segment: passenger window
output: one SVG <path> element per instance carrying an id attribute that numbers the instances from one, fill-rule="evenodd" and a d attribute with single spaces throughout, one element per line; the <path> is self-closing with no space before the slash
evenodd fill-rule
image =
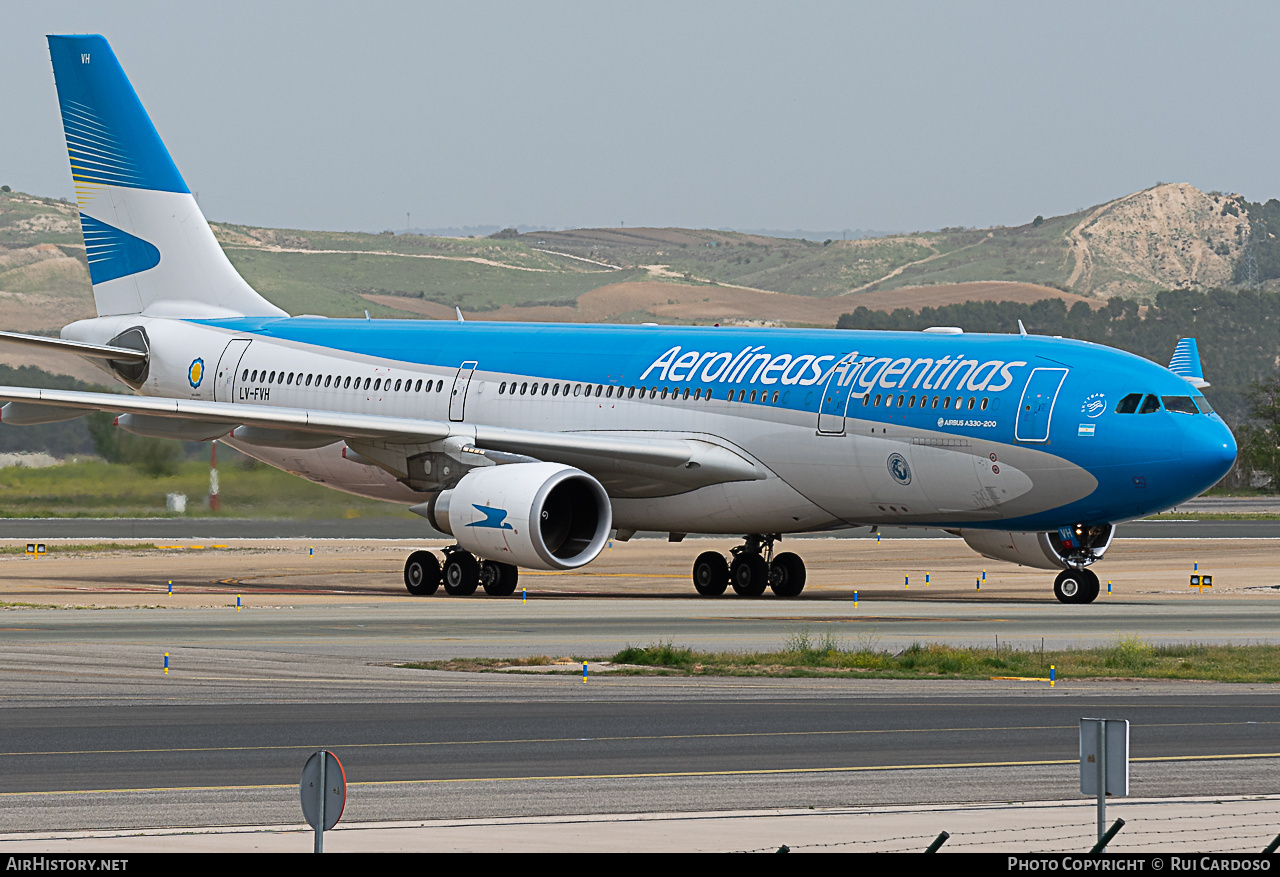
<path id="1" fill-rule="evenodd" d="M 397 392 L 401 390 L 402 382 L 400 379 L 397 379 L 394 386 L 394 390 Z"/>
<path id="2" fill-rule="evenodd" d="M 1192 414 L 1199 413 L 1190 396 L 1163 396 L 1162 401 L 1166 410 L 1174 412 Z"/>
<path id="3" fill-rule="evenodd" d="M 580 384 L 575 384 L 573 391 L 574 396 L 576 397 L 581 395 L 582 387 Z"/>
<path id="4" fill-rule="evenodd" d="M 601 396 L 604 389 L 604 385 L 597 385 L 595 388 L 595 395 L 597 398 Z M 612 392 L 612 385 L 609 388 L 610 396 Z"/>
<path id="5" fill-rule="evenodd" d="M 969 397 L 967 404 L 967 409 L 972 410 L 975 405 L 975 397 Z"/>
<path id="6" fill-rule="evenodd" d="M 506 389 L 507 385 L 505 381 L 500 384 L 499 393 L 500 395 L 505 394 Z"/>
<path id="7" fill-rule="evenodd" d="M 687 400 L 690 394 L 689 388 L 685 387 L 683 391 L 682 399 Z"/>
<path id="8" fill-rule="evenodd" d="M 916 401 L 916 397 L 913 395 L 911 395 L 908 400 L 907 408 L 914 408 Z"/>
<path id="9" fill-rule="evenodd" d="M 880 406 L 883 398 L 882 394 L 877 394 L 875 398 L 874 404 L 877 408 Z"/>
<path id="10" fill-rule="evenodd" d="M 241 380 L 244 381 L 248 381 L 249 371 L 250 370 L 246 369 L 243 372 Z"/>
<path id="11" fill-rule="evenodd" d="M 939 404 L 939 396 L 934 396 L 932 400 L 931 407 L 936 409 Z"/>
<path id="12" fill-rule="evenodd" d="M 293 373 L 288 373 L 286 380 L 286 385 L 292 385 L 293 381 L 294 375 Z"/>
<path id="13" fill-rule="evenodd" d="M 367 391 L 370 389 L 372 382 L 372 378 L 365 378 L 363 384 L 363 389 Z"/>
<path id="14" fill-rule="evenodd" d="M 436 384 L 436 392 L 442 392 L 443 388 L 443 380 L 438 380 Z"/>
<path id="15" fill-rule="evenodd" d="M 305 386 L 311 386 L 312 382 L 313 375 L 307 374 L 305 382 Z"/>
<path id="16" fill-rule="evenodd" d="M 1115 413 L 1120 414 L 1131 414 L 1136 412 L 1142 397 L 1142 393 L 1131 393 L 1122 398 L 1115 409 Z"/>
<path id="17" fill-rule="evenodd" d="M 902 407 L 904 402 L 905 396 L 900 394 L 897 398 L 897 407 Z"/>
<path id="18" fill-rule="evenodd" d="M 777 404 L 779 400 L 779 391 L 774 391 L 772 398 L 772 403 Z"/>
<path id="19" fill-rule="evenodd" d="M 550 383 L 544 382 L 542 386 L 541 395 L 547 395 L 550 391 Z"/>
<path id="20" fill-rule="evenodd" d="M 332 375 L 326 375 L 324 384 L 325 388 L 329 388 L 332 382 Z"/>
<path id="21" fill-rule="evenodd" d="M 865 394 L 864 393 L 863 402 L 864 407 L 870 404 L 871 397 L 869 393 Z"/>
<path id="22" fill-rule="evenodd" d="M 557 396 L 559 392 L 559 383 L 552 386 L 551 394 L 554 396 Z"/>
<path id="23" fill-rule="evenodd" d="M 985 397 L 981 401 L 980 406 L 980 410 L 986 410 L 988 406 L 989 399 Z"/>
<path id="24" fill-rule="evenodd" d="M 1158 398 L 1153 394 L 1148 394 L 1145 398 L 1139 412 L 1141 414 L 1153 413 L 1160 409 L 1160 404 Z"/>
<path id="25" fill-rule="evenodd" d="M 943 397 L 942 402 L 942 406 L 945 410 L 950 408 L 951 397 Z"/>
<path id="26" fill-rule="evenodd" d="M 705 400 L 712 400 L 712 391 L 709 387 L 705 393 Z"/>

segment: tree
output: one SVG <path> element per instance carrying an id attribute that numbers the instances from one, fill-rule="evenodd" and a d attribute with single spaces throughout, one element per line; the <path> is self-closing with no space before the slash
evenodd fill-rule
<path id="1" fill-rule="evenodd" d="M 1262 380 L 1253 382 L 1247 395 L 1253 422 L 1238 430 L 1239 458 L 1249 468 L 1263 472 L 1270 476 L 1272 490 L 1280 486 L 1280 374 L 1274 374 Z"/>
<path id="2" fill-rule="evenodd" d="M 1038 227 L 1042 225 L 1045 221 L 1043 215 L 1037 215 L 1034 219 L 1032 223 L 1033 227 Z"/>

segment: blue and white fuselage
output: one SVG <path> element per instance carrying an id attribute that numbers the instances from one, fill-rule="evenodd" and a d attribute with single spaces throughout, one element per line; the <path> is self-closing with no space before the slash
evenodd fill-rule
<path id="1" fill-rule="evenodd" d="M 693 577 L 699 592 L 800 593 L 804 564 L 793 554 L 772 555 L 773 540 L 784 534 L 882 524 L 947 528 L 986 556 L 1063 571 L 1054 587 L 1063 602 L 1089 602 L 1098 582 L 1084 567 L 1102 557 L 1117 523 L 1171 507 L 1215 484 L 1235 460 L 1236 442 L 1203 397 L 1194 341 L 1182 341 L 1171 369 L 1100 345 L 1040 336 L 686 327 L 362 320 L 291 317 L 258 295 L 228 263 L 105 39 L 49 37 L 98 316 L 67 326 L 60 340 L 8 335 L 8 340 L 85 355 L 137 392 L 135 396 L 0 387 L 5 423 L 62 420 L 99 409 L 120 412 L 119 426 L 138 434 L 225 442 L 266 462 L 338 489 L 406 504 L 458 540 L 441 566 L 433 555 L 417 551 L 406 566 L 405 583 L 413 593 L 431 593 L 441 580 L 451 593 L 511 593 L 517 566 L 570 569 L 592 561 L 613 531 L 624 539 L 637 530 L 746 535 L 731 563 L 709 551 L 698 558 Z"/>

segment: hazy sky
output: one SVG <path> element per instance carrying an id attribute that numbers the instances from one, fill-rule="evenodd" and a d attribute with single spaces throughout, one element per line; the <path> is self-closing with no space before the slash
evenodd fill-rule
<path id="1" fill-rule="evenodd" d="M 207 215 L 214 219 L 266 226 L 373 230 L 404 227 L 406 210 L 418 227 L 508 224 L 906 230 L 1021 223 L 1100 202 L 1166 180 L 1243 193 L 1253 201 L 1280 195 L 1279 117 L 1272 96 L 1280 79 L 1280 3 L 1160 2 L 805 3 L 695 2 L 243 2 L 7 2 L 0 11 L 0 183 L 39 194 L 70 196 L 72 189 L 44 34 L 94 31 L 106 35 Z"/>

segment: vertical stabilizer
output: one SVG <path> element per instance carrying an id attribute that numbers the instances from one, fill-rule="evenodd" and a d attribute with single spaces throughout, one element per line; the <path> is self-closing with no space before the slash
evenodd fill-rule
<path id="1" fill-rule="evenodd" d="M 1204 380 L 1202 367 L 1198 352 L 1196 338 L 1180 338 L 1175 347 L 1174 353 L 1168 367 L 1170 371 L 1188 381 L 1194 387 L 1202 389 L 1211 385 Z"/>
<path id="2" fill-rule="evenodd" d="M 196 318 L 239 315 L 288 316 L 263 298 L 241 278 L 224 254 L 109 45 L 101 35 L 49 36 L 48 40 L 98 315 L 145 314 Z"/>

